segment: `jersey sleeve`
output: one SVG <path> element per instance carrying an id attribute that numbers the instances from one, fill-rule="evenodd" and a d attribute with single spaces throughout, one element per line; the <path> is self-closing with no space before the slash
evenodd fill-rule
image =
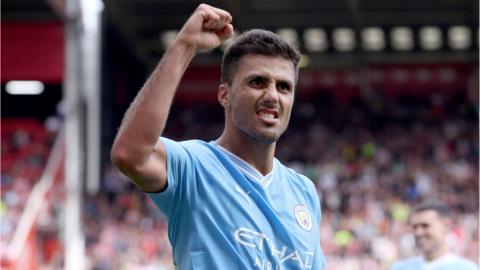
<path id="1" fill-rule="evenodd" d="M 146 193 L 168 218 L 175 212 L 175 207 L 180 207 L 182 202 L 182 191 L 188 183 L 187 179 L 190 179 L 193 175 L 193 164 L 191 156 L 187 149 L 180 143 L 164 137 L 159 138 L 164 146 L 166 151 L 167 161 L 167 187 L 164 191 L 155 193 Z"/>

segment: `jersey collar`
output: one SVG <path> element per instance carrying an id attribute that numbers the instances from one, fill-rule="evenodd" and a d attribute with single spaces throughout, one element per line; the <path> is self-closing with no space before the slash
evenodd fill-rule
<path id="1" fill-rule="evenodd" d="M 453 253 L 449 252 L 436 259 L 432 261 L 430 261 L 426 260 L 426 258 L 422 256 L 421 258 L 425 268 L 427 269 L 431 269 L 438 265 L 441 265 L 450 260 L 454 259 L 454 257 Z"/>
<path id="2" fill-rule="evenodd" d="M 249 163 L 244 160 L 228 150 L 220 145 L 215 141 L 212 143 L 219 148 L 223 152 L 224 152 L 240 171 L 250 178 L 252 178 L 259 182 L 266 187 L 272 182 L 276 164 L 274 159 L 272 170 L 268 173 L 266 175 L 262 175 L 258 170 Z"/>

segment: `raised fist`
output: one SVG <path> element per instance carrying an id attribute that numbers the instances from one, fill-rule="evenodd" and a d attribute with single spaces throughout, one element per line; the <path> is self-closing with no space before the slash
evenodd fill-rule
<path id="1" fill-rule="evenodd" d="M 217 47 L 225 40 L 233 35 L 232 17 L 227 11 L 204 4 L 200 4 L 184 25 L 177 36 L 176 41 L 186 44 L 188 46 L 192 46 L 195 50 L 204 49 L 212 49 Z"/>

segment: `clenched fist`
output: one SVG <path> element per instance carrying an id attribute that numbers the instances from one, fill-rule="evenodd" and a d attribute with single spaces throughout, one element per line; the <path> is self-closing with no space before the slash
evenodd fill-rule
<path id="1" fill-rule="evenodd" d="M 200 4 L 184 25 L 177 36 L 176 41 L 192 47 L 197 51 L 200 49 L 212 49 L 217 47 L 225 40 L 234 35 L 233 34 L 232 17 L 227 11 L 204 4 Z"/>

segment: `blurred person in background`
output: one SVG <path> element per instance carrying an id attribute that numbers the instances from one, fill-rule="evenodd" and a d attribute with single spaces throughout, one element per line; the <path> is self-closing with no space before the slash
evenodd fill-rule
<path id="1" fill-rule="evenodd" d="M 286 167 L 274 157 L 276 142 L 288 127 L 298 75 L 298 63 L 300 56 L 299 51 L 270 31 L 252 30 L 241 34 L 226 50 L 223 58 L 221 83 L 218 90 L 218 99 L 225 111 L 225 129 L 218 140 L 209 142 L 197 140 L 178 142 L 163 137 L 159 138 L 163 132 L 173 97 L 186 68 L 198 51 L 216 48 L 226 39 L 233 35 L 232 18 L 228 12 L 202 3 L 192 14 L 126 113 L 111 152 L 113 163 L 153 200 L 169 219 L 169 236 L 173 249 L 174 262 L 179 269 L 322 269 L 326 263 L 319 243 L 320 203 L 314 184 L 306 177 Z"/>
<path id="2" fill-rule="evenodd" d="M 449 215 L 449 210 L 446 205 L 439 203 L 425 203 L 417 207 L 413 212 L 410 218 L 410 223 L 413 230 L 416 245 L 422 254 L 419 256 L 399 261 L 392 266 L 391 270 L 417 270 L 421 269 L 430 270 L 479 270 L 478 266 L 475 262 L 468 260 L 450 252 L 446 240 L 450 227 L 451 221 Z"/>

